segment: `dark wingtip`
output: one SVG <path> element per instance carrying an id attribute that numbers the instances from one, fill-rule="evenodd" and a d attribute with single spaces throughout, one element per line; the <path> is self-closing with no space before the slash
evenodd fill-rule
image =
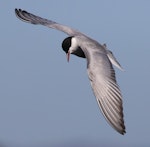
<path id="1" fill-rule="evenodd" d="M 15 13 L 19 13 L 18 12 L 23 10 L 15 8 Z"/>
<path id="2" fill-rule="evenodd" d="M 15 8 L 15 13 L 18 17 L 19 15 L 19 13 L 27 13 L 27 12 L 21 9 L 19 9 Z"/>
<path id="3" fill-rule="evenodd" d="M 19 9 L 15 8 L 15 13 L 18 18 L 19 16 L 19 11 L 21 11 L 21 9 Z"/>
<path id="4" fill-rule="evenodd" d="M 126 131 L 124 130 L 121 132 L 119 132 L 120 134 L 125 135 Z"/>
<path id="5" fill-rule="evenodd" d="M 15 8 L 15 13 L 17 18 L 21 19 L 23 21 L 27 22 L 28 21 L 24 16 L 25 12 L 26 14 L 27 12 L 21 9 L 19 9 Z"/>
<path id="6" fill-rule="evenodd" d="M 16 7 L 15 9 L 15 13 L 18 13 L 18 9 Z"/>

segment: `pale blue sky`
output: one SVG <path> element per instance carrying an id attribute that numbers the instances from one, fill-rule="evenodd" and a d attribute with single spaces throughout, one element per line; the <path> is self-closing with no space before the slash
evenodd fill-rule
<path id="1" fill-rule="evenodd" d="M 150 146 L 150 91 L 150 57 L 150 0 L 93 0 L 84 2 L 80 0 L 73 1 L 67 0 L 43 0 L 45 1 L 21 0 L 2 0 L 0 3 L 0 16 L 1 20 L 0 35 L 0 129 L 0 143 L 10 146 L 36 146 L 43 147 L 54 146 L 58 147 L 67 146 L 91 146 L 95 147 L 99 146 L 108 147 L 134 147 L 146 147 Z M 37 26 L 25 23 L 17 19 L 14 13 L 14 8 L 21 8 L 38 15 L 75 28 L 95 39 L 101 43 L 106 43 L 108 48 L 112 50 L 118 60 L 125 70 L 124 73 L 115 68 L 118 82 L 123 94 L 124 110 L 126 129 L 127 133 L 123 136 L 114 131 L 107 123 L 103 117 L 100 111 L 90 86 L 86 71 L 86 61 L 72 55 L 68 65 L 65 54 L 61 48 L 61 44 L 66 35 L 58 31 L 41 26 Z"/>

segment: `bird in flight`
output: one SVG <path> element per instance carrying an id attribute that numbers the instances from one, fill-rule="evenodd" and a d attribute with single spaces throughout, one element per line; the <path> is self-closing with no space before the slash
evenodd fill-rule
<path id="1" fill-rule="evenodd" d="M 20 9 L 15 9 L 15 13 L 17 17 L 23 21 L 33 24 L 37 24 L 46 26 L 50 28 L 56 29 L 63 32 L 67 34 L 68 36 L 62 43 L 62 47 L 65 53 L 66 53 L 67 59 L 69 62 L 70 54 L 73 54 L 79 57 L 86 58 L 87 62 L 87 71 L 91 85 L 92 88 L 100 109 L 103 115 L 109 124 L 118 132 L 122 135 L 126 133 L 125 129 L 123 111 L 123 105 L 121 92 L 117 83 L 114 69 L 112 65 L 114 65 L 120 69 L 123 70 L 121 66 L 114 56 L 112 52 L 111 51 L 107 49 L 106 44 L 102 45 L 95 40 L 76 30 L 64 25 L 58 23 L 51 20 L 45 19 Z"/>

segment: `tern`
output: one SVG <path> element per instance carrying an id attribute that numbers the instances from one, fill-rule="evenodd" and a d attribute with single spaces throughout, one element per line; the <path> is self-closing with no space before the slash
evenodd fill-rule
<path id="1" fill-rule="evenodd" d="M 50 28 L 56 29 L 63 32 L 67 34 L 68 36 L 62 43 L 62 47 L 65 53 L 66 53 L 67 59 L 69 61 L 70 54 L 73 54 L 77 56 L 82 58 L 86 58 L 87 62 L 87 71 L 93 92 L 103 115 L 109 124 L 118 132 L 122 135 L 126 133 L 125 128 L 124 121 L 123 108 L 122 95 L 119 87 L 117 83 L 114 69 L 112 65 L 114 65 L 120 69 L 123 70 L 121 66 L 114 56 L 112 52 L 111 51 L 107 49 L 106 44 L 102 45 L 100 43 L 93 39 L 80 32 L 65 25 L 60 24 L 51 20 L 45 19 L 30 13 L 24 10 L 19 9 L 15 9 L 15 13 L 17 17 L 23 21 L 33 24 L 37 24 L 46 26 Z"/>

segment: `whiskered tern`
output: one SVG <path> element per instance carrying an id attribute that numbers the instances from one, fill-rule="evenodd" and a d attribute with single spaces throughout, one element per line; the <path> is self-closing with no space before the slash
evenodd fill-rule
<path id="1" fill-rule="evenodd" d="M 79 57 L 86 58 L 87 62 L 87 70 L 90 82 L 95 96 L 102 113 L 103 114 L 105 118 L 112 127 L 121 134 L 122 134 L 126 133 L 125 128 L 123 116 L 123 108 L 121 91 L 120 90 L 116 80 L 115 73 L 114 69 L 112 65 L 114 65 L 120 69 L 122 70 L 121 66 L 114 56 L 111 51 L 107 49 L 106 44 L 102 45 L 84 34 L 76 30 L 64 25 L 55 22 L 50 20 L 45 19 L 20 9 L 15 9 L 16 16 L 23 21 L 33 24 L 38 24 L 46 26 L 50 28 L 56 29 L 65 33 L 69 35 L 62 43 L 62 47 L 65 52 L 67 56 L 67 60 L 69 61 L 70 54 L 73 54 Z"/>

